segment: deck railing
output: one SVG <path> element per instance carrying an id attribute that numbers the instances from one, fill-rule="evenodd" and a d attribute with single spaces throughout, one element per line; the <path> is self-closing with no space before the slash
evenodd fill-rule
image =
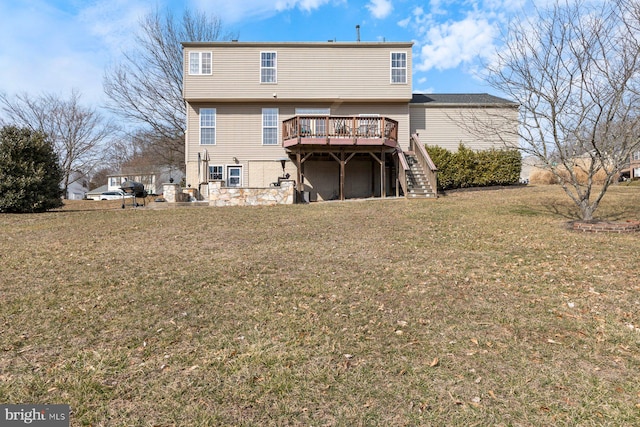
<path id="1" fill-rule="evenodd" d="M 397 141 L 398 135 L 398 121 L 384 117 L 372 116 L 296 116 L 283 122 L 283 140 L 303 138 L 343 138 L 347 139 L 376 138 L 383 138 L 389 140 Z"/>
<path id="2" fill-rule="evenodd" d="M 424 145 L 421 143 L 417 134 L 413 134 L 410 139 L 410 150 L 414 151 L 416 158 L 420 164 L 428 180 L 432 187 L 433 191 L 437 194 L 437 168 L 428 154 Z"/>

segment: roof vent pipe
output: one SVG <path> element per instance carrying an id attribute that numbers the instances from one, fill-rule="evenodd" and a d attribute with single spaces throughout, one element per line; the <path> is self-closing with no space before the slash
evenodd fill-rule
<path id="1" fill-rule="evenodd" d="M 356 25 L 357 41 L 358 42 L 360 42 L 360 25 Z"/>

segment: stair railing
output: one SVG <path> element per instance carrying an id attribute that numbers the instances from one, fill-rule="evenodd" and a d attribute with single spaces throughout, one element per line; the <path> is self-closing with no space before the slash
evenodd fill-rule
<path id="1" fill-rule="evenodd" d="M 417 160 L 423 170 L 436 197 L 437 197 L 437 168 L 430 157 L 424 145 L 419 140 L 418 134 L 412 134 L 410 141 L 410 150 L 414 152 Z"/>
<path id="2" fill-rule="evenodd" d="M 397 146 L 396 153 L 398 157 L 398 175 L 397 179 L 405 197 L 406 198 L 408 194 L 407 175 L 408 169 L 409 171 L 409 166 L 405 156 L 401 148 Z"/>

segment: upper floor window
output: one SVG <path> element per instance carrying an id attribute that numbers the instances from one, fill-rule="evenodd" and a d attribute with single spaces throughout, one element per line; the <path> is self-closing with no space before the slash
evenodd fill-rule
<path id="1" fill-rule="evenodd" d="M 391 83 L 407 83 L 407 56 L 406 52 L 391 52 Z"/>
<path id="2" fill-rule="evenodd" d="M 640 151 L 636 151 L 632 153 L 632 157 L 634 161 L 640 161 Z"/>
<path id="3" fill-rule="evenodd" d="M 200 144 L 212 145 L 216 144 L 216 108 L 201 108 L 200 111 Z"/>
<path id="4" fill-rule="evenodd" d="M 263 108 L 262 113 L 263 145 L 277 145 L 278 142 L 277 138 L 278 132 L 278 108 Z"/>
<path id="5" fill-rule="evenodd" d="M 261 52 L 261 66 L 260 70 L 261 76 L 261 83 L 277 83 L 276 52 Z"/>
<path id="6" fill-rule="evenodd" d="M 208 75 L 212 74 L 212 52 L 189 52 L 189 75 Z"/>

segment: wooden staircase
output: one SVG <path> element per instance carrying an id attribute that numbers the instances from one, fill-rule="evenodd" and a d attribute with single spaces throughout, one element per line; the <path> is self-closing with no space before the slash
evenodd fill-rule
<path id="1" fill-rule="evenodd" d="M 436 198 L 438 194 L 434 190 L 436 183 L 431 183 L 422 167 L 416 157 L 414 152 L 406 151 L 404 155 L 407 161 L 409 168 L 407 172 L 407 191 L 406 198 Z"/>

